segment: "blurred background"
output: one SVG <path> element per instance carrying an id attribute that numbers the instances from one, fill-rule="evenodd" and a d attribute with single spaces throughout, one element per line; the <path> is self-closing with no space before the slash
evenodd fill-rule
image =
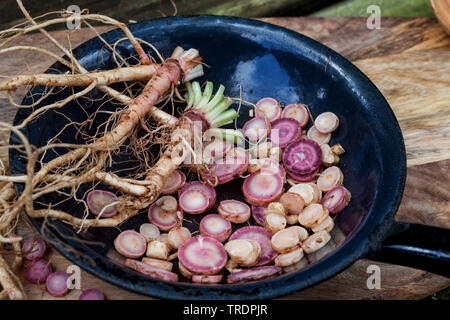
<path id="1" fill-rule="evenodd" d="M 380 7 L 382 16 L 409 17 L 434 17 L 433 11 L 429 0 L 133 0 L 52 0 L 38 1 L 32 0 L 23 0 L 25 6 L 34 17 L 49 11 L 62 9 L 74 4 L 82 8 L 89 8 L 90 12 L 101 13 L 120 20 L 124 22 L 137 21 L 160 17 L 178 15 L 208 14 L 225 15 L 244 17 L 269 17 L 292 16 L 314 16 L 318 17 L 331 16 L 368 16 L 367 9 L 368 5 L 376 5 Z M 0 0 L 0 28 L 8 27 L 23 21 L 23 16 L 19 10 L 15 0 Z"/>

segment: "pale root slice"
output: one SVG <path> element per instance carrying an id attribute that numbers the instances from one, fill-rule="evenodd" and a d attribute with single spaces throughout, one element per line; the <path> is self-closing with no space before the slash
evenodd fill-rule
<path id="1" fill-rule="evenodd" d="M 286 229 L 294 230 L 299 233 L 300 241 L 304 242 L 302 241 L 306 240 L 309 236 L 309 235 L 308 231 L 304 228 L 296 225 L 297 226 L 292 226 Z"/>
<path id="2" fill-rule="evenodd" d="M 175 227 L 168 232 L 168 236 L 167 241 L 170 247 L 176 249 L 177 249 L 186 241 L 192 237 L 192 235 L 189 229 L 185 227 L 180 226 L 176 227 Z"/>
<path id="3" fill-rule="evenodd" d="M 178 281 L 178 276 L 176 273 L 168 271 L 167 270 L 156 267 L 143 262 L 131 259 L 127 259 L 125 263 L 126 266 L 140 273 L 144 274 L 153 278 L 155 278 L 167 281 L 174 281 L 174 282 Z"/>
<path id="4" fill-rule="evenodd" d="M 339 157 L 338 157 L 332 152 L 331 147 L 327 144 L 323 144 L 320 146 L 322 153 L 322 158 L 321 160 L 323 165 L 327 167 L 337 164 L 337 161 L 339 161 Z"/>
<path id="5" fill-rule="evenodd" d="M 298 223 L 298 214 L 294 215 L 288 215 L 286 216 L 286 220 L 288 225 L 294 225 Z"/>
<path id="6" fill-rule="evenodd" d="M 165 243 L 169 246 L 170 246 L 168 240 L 168 233 L 163 233 L 159 235 L 156 240 L 161 241 L 159 242 Z"/>
<path id="7" fill-rule="evenodd" d="M 284 118 L 291 118 L 297 120 L 301 127 L 302 127 L 306 126 L 309 120 L 309 114 L 307 109 L 305 105 L 303 104 L 289 104 L 283 109 L 281 117 Z"/>
<path id="8" fill-rule="evenodd" d="M 269 212 L 266 216 L 264 226 L 266 230 L 273 234 L 285 228 L 287 223 L 286 217 L 278 214 L 277 213 L 273 213 Z"/>
<path id="9" fill-rule="evenodd" d="M 286 149 L 283 155 L 283 162 L 287 169 L 292 172 L 298 174 L 307 174 L 312 172 L 318 169 L 321 163 L 322 152 L 319 145 L 314 141 L 310 139 L 302 138 L 289 144 Z"/>
<path id="10" fill-rule="evenodd" d="M 244 227 L 237 230 L 230 236 L 229 240 L 241 239 L 245 239 L 254 240 L 258 242 L 261 248 L 261 257 L 257 265 L 264 265 L 269 263 L 275 259 L 277 252 L 272 248 L 271 244 L 271 240 L 272 234 L 266 230 L 262 227 L 256 226 L 247 226 L 249 227 Z"/>
<path id="11" fill-rule="evenodd" d="M 333 153 L 337 155 L 341 155 L 341 154 L 345 153 L 345 149 L 339 144 L 336 144 L 332 146 L 331 145 L 331 149 Z"/>
<path id="12" fill-rule="evenodd" d="M 280 254 L 275 259 L 275 266 L 284 267 L 286 267 L 294 264 L 298 262 L 304 257 L 303 249 L 300 247 L 286 253 Z"/>
<path id="13" fill-rule="evenodd" d="M 328 134 L 336 130 L 339 125 L 339 119 L 334 113 L 330 112 L 324 112 L 317 116 L 314 122 L 314 127 L 319 131 L 324 134 Z"/>
<path id="14" fill-rule="evenodd" d="M 216 159 L 224 157 L 231 149 L 233 145 L 229 142 L 225 140 L 218 137 L 217 137 L 212 141 L 210 142 L 204 147 L 203 152 L 203 159 L 207 161 Z"/>
<path id="15" fill-rule="evenodd" d="M 318 144 L 320 145 L 329 143 L 331 139 L 331 135 L 330 133 L 324 134 L 317 130 L 315 126 L 311 126 L 308 130 L 307 133 L 307 137 L 312 140 L 313 140 Z"/>
<path id="16" fill-rule="evenodd" d="M 182 276 L 183 275 L 185 278 L 190 279 L 191 279 L 193 275 L 191 271 L 189 271 L 179 260 L 178 265 L 178 269 Z"/>
<path id="17" fill-rule="evenodd" d="M 283 181 L 282 177 L 278 174 L 273 172 L 272 170 L 263 169 L 259 169 L 259 170 L 247 177 L 242 185 L 242 190 L 246 201 L 253 205 L 258 206 L 263 206 L 267 205 L 271 202 L 277 200 L 283 191 Z"/>
<path id="18" fill-rule="evenodd" d="M 325 194 L 321 202 L 329 211 L 331 215 L 335 215 L 344 209 L 349 203 L 351 199 L 351 194 L 349 190 L 342 186 L 339 186 L 332 189 Z"/>
<path id="19" fill-rule="evenodd" d="M 146 251 L 147 247 L 147 241 L 143 235 L 133 230 L 127 230 L 122 232 L 118 235 L 114 241 L 114 245 L 116 250 L 122 255 L 128 258 L 138 258 L 144 255 Z"/>
<path id="20" fill-rule="evenodd" d="M 227 253 L 222 243 L 212 238 L 200 235 L 188 240 L 181 245 L 178 251 L 178 257 L 181 262 L 191 273 L 198 274 L 217 274 L 223 269 L 227 261 Z"/>
<path id="21" fill-rule="evenodd" d="M 219 185 L 226 183 L 240 176 L 247 170 L 249 162 L 248 158 L 240 156 L 228 156 L 218 160 L 213 164 L 209 166 L 209 172 L 204 172 L 204 178 L 214 185 L 217 181 L 218 186 Z"/>
<path id="22" fill-rule="evenodd" d="M 192 282 L 197 283 L 208 284 L 214 284 L 222 282 L 223 276 L 222 274 L 219 275 L 192 275 Z"/>
<path id="23" fill-rule="evenodd" d="M 306 183 L 312 187 L 314 192 L 313 197 L 313 203 L 319 203 L 322 199 L 322 192 L 317 185 L 317 183 L 311 182 Z"/>
<path id="24" fill-rule="evenodd" d="M 142 262 L 153 266 L 155 267 L 169 271 L 172 271 L 173 267 L 173 263 L 171 262 L 159 259 L 144 257 L 142 260 Z"/>
<path id="25" fill-rule="evenodd" d="M 322 167 L 320 167 L 318 168 L 312 172 L 305 174 L 298 174 L 294 172 L 288 171 L 287 172 L 287 177 L 295 183 L 301 183 L 310 182 L 316 179 L 319 175 L 321 171 Z"/>
<path id="26" fill-rule="evenodd" d="M 220 202 L 218 209 L 219 214 L 225 219 L 233 223 L 243 223 L 249 220 L 251 213 L 251 209 L 247 204 L 237 200 L 224 200 Z"/>
<path id="27" fill-rule="evenodd" d="M 52 296 L 59 297 L 66 295 L 69 291 L 69 288 L 67 282 L 69 278 L 69 277 L 66 273 L 62 272 L 54 272 L 47 277 L 46 282 L 46 288 L 47 290 Z"/>
<path id="28" fill-rule="evenodd" d="M 278 164 L 281 158 L 282 150 L 280 147 L 272 145 L 272 143 L 267 141 L 265 141 L 257 144 L 251 148 L 252 155 L 256 158 L 262 159 L 267 158 L 274 159 Z"/>
<path id="29" fill-rule="evenodd" d="M 307 228 L 311 228 L 320 224 L 321 223 L 329 216 L 328 209 L 322 205 L 314 203 L 306 207 L 303 211 L 299 216 L 299 223 L 303 226 Z"/>
<path id="30" fill-rule="evenodd" d="M 231 284 L 234 283 L 244 283 L 252 281 L 255 281 L 274 276 L 281 272 L 281 268 L 276 266 L 261 266 L 263 267 L 258 267 L 247 269 L 240 271 L 232 273 L 227 277 L 227 283 Z"/>
<path id="31" fill-rule="evenodd" d="M 48 277 L 52 272 L 52 267 L 48 261 L 41 259 L 39 260 L 35 260 L 31 262 L 28 266 L 26 270 L 25 277 L 29 282 L 37 284 L 41 284 L 45 283 Z"/>
<path id="32" fill-rule="evenodd" d="M 291 142 L 298 139 L 301 135 L 301 129 L 300 124 L 296 120 L 288 118 L 282 118 L 275 121 L 271 123 L 271 128 L 270 132 L 269 139 L 273 146 L 277 146 L 281 148 L 285 148 Z"/>
<path id="33" fill-rule="evenodd" d="M 168 176 L 161 191 L 162 195 L 168 195 L 176 193 L 185 183 L 186 182 L 186 178 L 185 174 L 181 171 L 177 170 L 175 170 Z"/>
<path id="34" fill-rule="evenodd" d="M 314 199 L 315 192 L 313 186 L 312 186 L 307 183 L 301 183 L 293 186 L 287 191 L 290 193 L 294 193 L 299 195 L 303 198 L 305 207 L 308 206 L 313 203 Z"/>
<path id="35" fill-rule="evenodd" d="M 167 231 L 173 228 L 181 223 L 180 219 L 179 219 L 176 211 L 172 212 L 168 212 L 162 209 L 157 203 L 153 203 L 148 210 L 148 217 L 149 221 L 160 229 L 160 230 Z"/>
<path id="36" fill-rule="evenodd" d="M 327 192 L 338 186 L 342 185 L 344 177 L 342 172 L 339 167 L 333 166 L 324 170 L 319 177 L 317 181 L 317 185 L 322 192 Z"/>
<path id="37" fill-rule="evenodd" d="M 156 225 L 148 223 L 145 223 L 141 225 L 139 229 L 139 233 L 143 235 L 147 242 L 158 238 L 160 234 L 160 230 L 159 229 Z"/>
<path id="38" fill-rule="evenodd" d="M 261 248 L 258 242 L 254 240 L 244 239 L 238 239 L 229 241 L 225 244 L 225 248 L 231 260 L 242 266 L 253 266 L 257 264 L 261 256 Z"/>
<path id="39" fill-rule="evenodd" d="M 79 300 L 105 300 L 105 297 L 103 293 L 96 289 L 95 289 L 91 288 L 93 289 L 88 289 L 83 291 L 79 297 Z"/>
<path id="40" fill-rule="evenodd" d="M 295 229 L 291 228 L 287 228 L 277 232 L 272 236 L 271 243 L 273 249 L 280 253 L 286 253 L 295 249 L 300 246 L 301 242 L 300 240 L 300 236 L 299 232 Z"/>
<path id="41" fill-rule="evenodd" d="M 24 255 L 25 259 L 30 260 L 34 260 L 41 259 L 45 254 L 46 249 L 46 245 L 44 241 L 42 239 L 36 238 L 28 238 L 24 243 L 22 247 L 22 252 Z"/>
<path id="42" fill-rule="evenodd" d="M 255 110 L 256 116 L 258 116 L 265 117 L 269 122 L 273 122 L 281 117 L 281 110 L 280 103 L 276 100 L 272 98 L 266 97 L 268 98 L 263 98 L 259 100 L 256 104 L 256 108 Z"/>
<path id="43" fill-rule="evenodd" d="M 164 260 L 168 259 L 169 252 L 169 248 L 168 244 L 159 240 L 154 240 L 150 242 L 149 242 L 147 246 L 146 256 L 152 258 Z"/>
<path id="44" fill-rule="evenodd" d="M 203 190 L 197 189 L 189 189 L 191 190 L 184 191 L 179 198 L 179 204 L 183 211 L 192 214 L 200 214 L 208 210 L 209 204 L 209 199 L 207 194 Z"/>
<path id="45" fill-rule="evenodd" d="M 234 261 L 230 259 L 229 259 L 226 264 L 225 267 L 226 270 L 230 273 L 241 271 L 244 269 L 238 267 L 240 266 Z"/>
<path id="46" fill-rule="evenodd" d="M 286 172 L 284 168 L 277 161 L 270 158 L 263 158 L 261 159 L 251 159 L 249 163 L 248 170 L 246 170 L 250 173 L 253 173 L 262 168 L 270 170 L 273 170 L 274 173 L 278 173 L 283 179 L 283 181 L 286 177 Z"/>
<path id="47" fill-rule="evenodd" d="M 217 195 L 215 189 L 210 185 L 206 183 L 204 183 L 200 181 L 192 181 L 187 183 L 179 190 L 178 194 L 179 198 L 184 192 L 192 189 L 197 190 L 201 190 L 207 194 L 208 196 L 209 201 L 208 210 L 212 208 L 215 204 Z"/>
<path id="48" fill-rule="evenodd" d="M 252 205 L 251 211 L 252 209 L 252 214 L 253 218 L 259 225 L 264 226 L 266 216 L 268 213 L 268 208 L 266 207 L 260 206 L 256 206 Z"/>
<path id="49" fill-rule="evenodd" d="M 109 218 L 117 214 L 117 208 L 115 203 L 117 202 L 117 198 L 115 194 L 111 192 L 102 190 L 93 190 L 88 193 L 87 198 L 87 203 L 90 210 L 93 214 L 97 215 L 101 215 L 102 218 Z"/>
<path id="50" fill-rule="evenodd" d="M 201 219 L 199 231 L 200 229 L 200 234 L 213 238 L 220 242 L 223 242 L 227 240 L 231 234 L 232 228 L 230 221 L 226 219 L 220 215 L 214 214 L 210 214 Z"/>
<path id="51" fill-rule="evenodd" d="M 287 212 L 288 212 L 287 209 L 282 203 L 278 202 L 270 202 L 267 208 L 271 214 L 272 213 L 278 214 L 282 216 L 286 216 Z"/>
<path id="52" fill-rule="evenodd" d="M 332 232 L 331 231 L 334 227 L 334 221 L 329 215 L 324 221 L 319 224 L 318 224 L 311 228 L 311 230 L 315 233 L 324 230 L 328 232 Z"/>
<path id="53" fill-rule="evenodd" d="M 327 244 L 331 238 L 330 233 L 324 230 L 322 230 L 312 235 L 302 243 L 302 248 L 305 253 L 312 253 L 319 250 Z"/>
<path id="54" fill-rule="evenodd" d="M 263 117 L 258 116 L 246 122 L 243 128 L 243 132 L 246 137 L 249 141 L 255 142 L 260 141 L 267 137 L 271 129 L 270 123 Z"/>
<path id="55" fill-rule="evenodd" d="M 303 210 L 305 203 L 305 202 L 302 196 L 296 193 L 290 192 L 285 192 L 287 193 L 283 193 L 278 201 L 287 209 L 287 215 L 296 215 L 300 214 Z"/>

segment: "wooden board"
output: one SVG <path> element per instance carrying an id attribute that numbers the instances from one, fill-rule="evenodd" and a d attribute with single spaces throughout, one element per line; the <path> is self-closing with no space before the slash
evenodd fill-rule
<path id="1" fill-rule="evenodd" d="M 365 18 L 266 18 L 262 20 L 289 28 L 307 35 L 329 46 L 354 62 L 377 86 L 388 100 L 398 119 L 405 139 L 408 161 L 408 175 L 405 195 L 396 218 L 401 221 L 420 223 L 450 228 L 450 197 L 448 190 L 450 179 L 448 167 L 450 163 L 450 111 L 450 40 L 435 19 L 383 18 L 381 30 L 367 30 Z M 367 290 L 367 266 L 374 263 L 368 260 L 360 260 L 343 272 L 323 283 L 283 298 L 296 299 L 418 299 L 450 286 L 450 279 L 415 269 L 375 262 L 381 269 L 381 290 Z M 33 57 L 33 65 L 28 67 L 18 55 L 0 59 L 0 72 L 3 76 L 8 71 L 12 74 L 29 71 L 43 71 L 52 62 L 38 56 Z M 82 277 L 82 289 L 96 287 L 103 291 L 109 299 L 144 299 L 145 297 L 123 290 L 83 272 Z M 0 109 L 4 120 L 12 120 L 15 111 L 9 104 L 6 95 L 0 93 Z M 38 286 L 25 284 L 30 299 L 52 298 Z M 63 270 L 71 263 L 53 250 L 51 260 L 56 269 Z M 93 35 L 85 31 L 71 33 L 72 46 L 77 45 Z M 28 45 L 45 43 L 40 33 L 28 37 L 21 42 Z M 53 32 L 57 39 L 66 39 L 66 32 Z M 74 291 L 65 299 L 76 299 L 80 291 Z M 3 151 L 0 158 L 7 156 Z M 0 140 L 7 138 L 4 134 Z"/>

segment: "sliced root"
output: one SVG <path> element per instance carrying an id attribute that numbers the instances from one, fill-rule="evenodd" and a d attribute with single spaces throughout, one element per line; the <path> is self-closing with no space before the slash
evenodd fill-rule
<path id="1" fill-rule="evenodd" d="M 246 204 L 240 201 L 236 200 L 224 200 L 221 201 L 217 210 L 222 217 L 227 220 L 233 223 L 242 223 L 246 222 L 250 218 L 251 212 L 250 207 Z"/>
<path id="2" fill-rule="evenodd" d="M 303 197 L 299 194 L 291 192 L 285 192 L 287 193 L 283 193 L 278 201 L 287 209 L 287 215 L 296 215 L 300 214 L 303 210 L 305 203 Z"/>
<path id="3" fill-rule="evenodd" d="M 286 253 L 295 249 L 300 245 L 300 235 L 298 231 L 292 228 L 289 228 L 278 231 L 272 236 L 271 243 L 273 249 L 280 253 Z"/>
<path id="4" fill-rule="evenodd" d="M 342 186 L 339 186 L 332 189 L 326 193 L 321 202 L 329 211 L 331 215 L 335 215 L 344 209 L 349 203 L 351 199 L 351 194 L 349 190 Z"/>
<path id="5" fill-rule="evenodd" d="M 208 214 L 201 220 L 199 229 L 201 234 L 205 236 L 213 238 L 220 242 L 223 242 L 227 240 L 231 234 L 232 228 L 230 221 L 217 214 Z"/>
<path id="6" fill-rule="evenodd" d="M 268 123 L 264 117 L 256 117 L 252 119 L 248 121 L 247 121 L 243 128 L 243 132 L 249 141 L 251 141 L 255 142 L 260 141 L 266 137 L 267 137 L 271 129 L 269 122 Z"/>
<path id="7" fill-rule="evenodd" d="M 190 230 L 185 227 L 183 227 L 179 226 L 174 228 L 169 231 L 167 241 L 171 248 L 177 249 L 186 241 L 192 237 Z"/>
<path id="8" fill-rule="evenodd" d="M 172 271 L 173 267 L 173 263 L 164 260 L 151 258 L 147 257 L 144 257 L 142 260 L 143 263 L 150 265 L 157 268 L 163 269 L 167 271 Z"/>
<path id="9" fill-rule="evenodd" d="M 46 288 L 47 290 L 52 296 L 59 297 L 65 296 L 69 291 L 69 288 L 67 284 L 69 277 L 66 273 L 62 272 L 54 272 L 47 277 L 46 282 Z"/>
<path id="10" fill-rule="evenodd" d="M 302 128 L 308 123 L 309 119 L 309 114 L 304 104 L 290 104 L 285 107 L 282 112 L 282 118 L 291 118 L 297 120 Z"/>
<path id="11" fill-rule="evenodd" d="M 301 129 L 300 125 L 296 120 L 288 118 L 282 118 L 275 121 L 271 123 L 271 127 L 269 139 L 273 146 L 277 146 L 281 148 L 285 148 L 288 145 L 293 141 L 297 140 L 301 135 Z"/>
<path id="12" fill-rule="evenodd" d="M 272 247 L 270 242 L 272 234 L 266 230 L 262 227 L 254 226 L 247 226 L 249 227 L 244 227 L 237 230 L 230 236 L 229 240 L 244 239 L 250 240 L 254 240 L 258 242 L 261 248 L 261 256 L 257 264 L 258 265 L 264 265 L 270 263 L 276 257 L 277 253 Z"/>
<path id="13" fill-rule="evenodd" d="M 252 268 L 232 273 L 227 278 L 227 283 L 243 283 L 260 280 L 266 278 L 274 276 L 281 272 L 281 268 L 276 266 L 264 266 L 260 267 Z"/>
<path id="14" fill-rule="evenodd" d="M 275 266 L 282 267 L 286 267 L 294 264 L 300 261 L 303 257 L 304 256 L 303 249 L 299 247 L 289 252 L 282 254 L 278 255 L 276 259 L 275 260 Z"/>
<path id="15" fill-rule="evenodd" d="M 35 284 L 42 284 L 46 282 L 47 278 L 52 272 L 52 267 L 49 262 L 46 261 L 42 259 L 40 260 L 36 260 L 30 263 L 27 268 L 25 276 L 28 281 Z"/>
<path id="16" fill-rule="evenodd" d="M 299 216 L 299 223 L 303 226 L 307 228 L 311 228 L 318 225 L 324 221 L 329 215 L 328 210 L 327 208 L 320 204 L 312 204 L 308 206 L 307 206 Z"/>
<path id="17" fill-rule="evenodd" d="M 271 202 L 276 201 L 283 191 L 283 180 L 281 176 L 273 171 L 262 168 L 249 176 L 245 180 L 242 186 L 242 190 L 246 201 L 253 205 L 258 206 L 263 206 L 267 205 Z"/>
<path id="18" fill-rule="evenodd" d="M 287 223 L 286 217 L 280 215 L 276 213 L 271 213 L 270 210 L 266 217 L 264 225 L 264 226 L 266 230 L 273 234 L 285 228 Z"/>
<path id="19" fill-rule="evenodd" d="M 311 126 L 311 127 L 307 132 L 307 137 L 315 142 L 320 145 L 329 143 L 331 139 L 331 134 L 329 133 L 321 133 L 315 126 Z"/>
<path id="20" fill-rule="evenodd" d="M 158 227 L 153 224 L 149 223 L 144 223 L 140 225 L 139 229 L 139 233 L 142 234 L 147 242 L 149 242 L 158 238 L 160 234 Z"/>
<path id="21" fill-rule="evenodd" d="M 328 231 L 322 230 L 312 235 L 302 243 L 302 248 L 305 253 L 312 253 L 319 250 L 327 244 L 331 238 L 331 237 Z"/>
<path id="22" fill-rule="evenodd" d="M 126 266 L 140 273 L 150 276 L 150 277 L 159 279 L 167 281 L 174 281 L 174 282 L 178 281 L 178 276 L 176 273 L 168 271 L 164 269 L 159 268 L 146 263 L 131 259 L 127 259 L 125 263 Z"/>
<path id="23" fill-rule="evenodd" d="M 117 214 L 117 209 L 116 205 L 117 201 L 117 198 L 115 194 L 111 192 L 102 190 L 93 190 L 88 193 L 87 198 L 87 203 L 89 208 L 91 212 L 102 217 L 107 218 L 111 217 Z"/>
<path id="24" fill-rule="evenodd" d="M 189 190 L 200 190 L 204 192 L 208 197 L 208 205 L 207 210 L 211 209 L 214 205 L 216 201 L 217 195 L 215 190 L 211 185 L 197 181 L 193 181 L 186 183 L 178 192 L 179 199 L 183 193 Z"/>
<path id="25" fill-rule="evenodd" d="M 192 275 L 192 282 L 204 284 L 214 284 L 219 283 L 222 281 L 223 277 L 223 275 Z"/>
<path id="26" fill-rule="evenodd" d="M 344 177 L 342 172 L 339 167 L 333 166 L 332 166 L 323 171 L 317 181 L 317 185 L 319 189 L 323 192 L 327 192 L 338 186 L 342 185 Z"/>
<path id="27" fill-rule="evenodd" d="M 325 112 L 317 116 L 314 122 L 314 127 L 320 132 L 324 134 L 328 134 L 336 130 L 339 124 L 339 119 L 334 113 L 330 112 Z"/>
<path id="28" fill-rule="evenodd" d="M 219 273 L 225 265 L 227 260 L 227 253 L 222 243 L 212 238 L 199 235 L 192 238 L 183 243 L 179 249 L 178 257 L 182 264 L 191 272 L 195 274 L 202 274 L 206 275 Z"/>
<path id="29" fill-rule="evenodd" d="M 135 231 L 131 230 L 127 230 L 119 234 L 114 241 L 114 245 L 116 250 L 122 255 L 129 258 L 138 258 L 144 255 L 146 251 L 147 247 L 147 242 L 143 235 Z"/>
<path id="30" fill-rule="evenodd" d="M 281 117 L 281 110 L 280 103 L 274 99 L 272 98 L 263 98 L 256 103 L 256 116 L 262 117 L 267 119 L 269 122 L 273 122 Z"/>
<path id="31" fill-rule="evenodd" d="M 170 250 L 168 244 L 160 239 L 158 240 L 154 240 L 148 243 L 146 252 L 146 256 L 152 258 L 164 260 L 168 259 L 169 252 Z"/>
<path id="32" fill-rule="evenodd" d="M 229 241 L 225 244 L 225 248 L 231 260 L 242 266 L 253 266 L 257 264 L 261 256 L 261 248 L 258 242 L 254 240 L 244 239 L 238 239 Z"/>
<path id="33" fill-rule="evenodd" d="M 88 289 L 83 291 L 79 297 L 79 300 L 105 300 L 105 298 L 104 294 L 100 291 L 92 288 L 93 289 Z"/>
<path id="34" fill-rule="evenodd" d="M 183 187 L 186 181 L 186 177 L 184 173 L 178 170 L 175 170 L 168 176 L 164 183 L 164 185 L 161 191 L 162 194 L 168 195 L 176 193 L 179 189 Z"/>
<path id="35" fill-rule="evenodd" d="M 22 252 L 23 254 L 25 259 L 30 260 L 37 260 L 43 258 L 45 254 L 46 249 L 46 245 L 44 241 L 42 239 L 36 238 L 31 238 L 27 240 L 23 244 L 22 248 Z"/>
<path id="36" fill-rule="evenodd" d="M 252 209 L 252 214 L 253 218 L 259 225 L 264 226 L 265 220 L 267 215 L 269 211 L 267 208 L 267 207 L 260 206 L 256 206 L 252 205 L 251 211 Z"/>

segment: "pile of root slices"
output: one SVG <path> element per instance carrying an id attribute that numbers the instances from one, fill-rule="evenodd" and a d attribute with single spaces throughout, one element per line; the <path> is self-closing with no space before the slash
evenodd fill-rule
<path id="1" fill-rule="evenodd" d="M 114 241 L 115 249 L 125 257 L 125 266 L 154 278 L 177 282 L 181 276 L 195 283 L 241 283 L 272 277 L 283 272 L 284 268 L 298 263 L 305 255 L 319 250 L 329 242 L 335 216 L 349 204 L 352 195 L 343 185 L 343 173 L 337 165 L 344 149 L 340 144 L 329 145 L 332 133 L 338 128 L 339 118 L 331 112 L 323 112 L 314 119 L 305 104 L 290 104 L 282 108 L 279 102 L 272 98 L 263 98 L 250 110 L 251 118 L 243 127 L 240 135 L 229 129 L 221 129 L 222 139 L 214 139 L 203 148 L 210 161 L 201 166 L 187 165 L 173 172 L 165 182 L 161 195 L 148 209 L 148 222 L 139 226 L 138 230 L 127 230 L 120 233 Z M 207 83 L 202 93 L 199 83 L 187 83 L 188 92 L 186 98 L 188 105 L 185 118 L 206 120 L 214 118 L 217 125 L 229 124 L 238 115 L 233 110 L 217 118 L 232 102 L 222 97 L 224 87 L 219 88 L 220 97 L 212 96 L 212 84 Z M 102 190 L 93 190 L 88 195 L 87 202 L 92 213 L 106 217 L 113 217 L 118 211 L 115 206 L 116 194 Z M 238 178 L 245 202 L 234 199 L 228 199 L 216 203 L 217 196 L 215 186 L 224 184 Z M 192 215 L 205 214 L 192 233 Z M 196 171 L 196 180 L 188 181 L 184 172 Z M 314 123 L 306 130 L 309 121 Z"/>

